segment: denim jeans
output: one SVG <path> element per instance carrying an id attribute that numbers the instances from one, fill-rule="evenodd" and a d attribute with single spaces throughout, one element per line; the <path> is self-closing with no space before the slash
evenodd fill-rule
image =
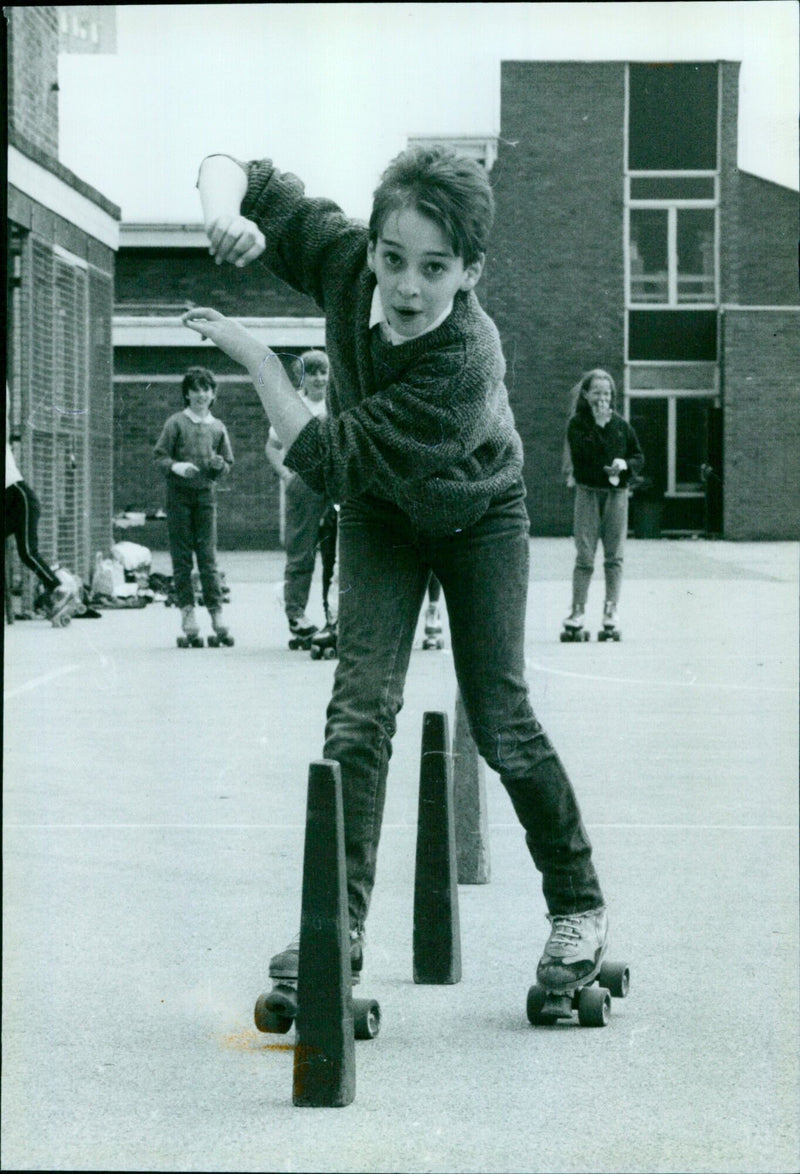
<path id="1" fill-rule="evenodd" d="M 192 606 L 195 602 L 191 579 L 194 555 L 196 555 L 205 605 L 210 612 L 221 608 L 222 597 L 216 560 L 216 508 L 215 491 L 212 487 L 194 488 L 177 484 L 170 478 L 167 493 L 167 523 L 176 599 L 179 607 Z"/>
<path id="2" fill-rule="evenodd" d="M 629 493 L 627 489 L 608 489 L 590 488 L 578 484 L 575 489 L 574 518 L 574 536 L 577 554 L 573 575 L 573 606 L 585 610 L 598 540 L 602 540 L 604 552 L 605 601 L 618 605 L 621 587 L 624 545 L 627 533 Z"/>
<path id="3" fill-rule="evenodd" d="M 298 475 L 294 475 L 286 486 L 285 497 L 286 508 L 285 519 L 285 533 L 286 561 L 284 573 L 284 603 L 288 620 L 296 619 L 304 614 L 308 601 L 318 548 L 320 543 L 320 522 L 325 513 L 327 498 L 310 488 Z"/>
<path id="4" fill-rule="evenodd" d="M 339 532 L 339 656 L 327 718 L 324 757 L 340 762 L 343 788 L 350 929 L 363 930 L 374 882 L 389 760 L 417 621 L 431 570 L 438 577 L 445 595 L 457 678 L 475 742 L 482 757 L 500 775 L 525 832 L 528 848 L 543 878 L 543 892 L 551 913 L 580 912 L 604 904 L 575 795 L 563 766 L 531 708 L 524 672 L 524 628 L 529 565 L 529 526 L 522 482 L 494 503 L 476 525 L 442 538 L 429 538 L 416 531 L 407 516 L 389 502 L 364 498 L 341 505 Z"/>

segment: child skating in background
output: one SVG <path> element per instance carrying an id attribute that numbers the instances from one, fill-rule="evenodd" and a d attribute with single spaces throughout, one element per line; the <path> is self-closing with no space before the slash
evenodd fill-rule
<path id="1" fill-rule="evenodd" d="M 226 426 L 211 414 L 210 408 L 216 397 L 216 379 L 211 371 L 203 367 L 190 367 L 182 379 L 183 410 L 169 417 L 155 446 L 155 460 L 165 476 L 167 485 L 167 523 L 176 599 L 181 612 L 182 637 L 178 641 L 180 646 L 203 646 L 195 611 L 195 597 L 192 582 L 193 560 L 196 556 L 205 605 L 208 610 L 214 632 L 213 642 L 233 643 L 223 619 L 222 594 L 216 560 L 216 483 L 233 466 L 233 455 Z"/>
<path id="2" fill-rule="evenodd" d="M 187 311 L 182 320 L 245 367 L 286 450 L 286 465 L 339 503 L 339 658 L 327 718 L 324 756 L 341 764 L 352 967 L 361 971 L 364 928 L 374 882 L 389 759 L 419 613 L 432 570 L 445 592 L 457 679 L 478 751 L 501 777 L 523 827 L 531 854 L 541 874 L 552 929 L 537 969 L 538 982 L 556 992 L 586 983 L 598 971 L 607 943 L 607 913 L 578 804 L 564 767 L 531 709 L 525 677 L 524 628 L 529 569 L 529 526 L 522 475 L 522 450 L 504 386 L 505 365 L 497 331 L 473 292 L 482 271 L 494 209 L 488 178 L 480 166 L 443 149 L 412 149 L 391 162 L 376 191 L 369 228 L 349 219 L 331 201 L 306 198 L 301 181 L 265 160 L 243 164 L 225 155 L 204 159 L 198 183 L 213 256 L 241 267 L 261 256 L 275 275 L 314 298 L 326 315 L 327 346 L 333 374 L 327 421 L 313 418 L 288 382 L 278 359 L 244 328 L 207 307 Z M 270 960 L 272 979 L 297 978 L 297 939 Z"/>
<path id="3" fill-rule="evenodd" d="M 327 575 L 329 586 L 333 568 L 330 556 L 335 560 L 336 516 L 327 494 L 317 492 L 284 464 L 284 448 L 274 427 L 270 427 L 265 452 L 270 463 L 285 485 L 285 538 L 286 560 L 284 574 L 283 601 L 291 635 L 290 647 L 309 648 L 317 627 L 306 614 L 318 548 L 323 560 L 323 576 Z M 329 363 L 326 353 L 313 348 L 300 354 L 302 380 L 299 395 L 313 416 L 324 418 L 326 411 L 325 399 L 329 380 Z M 323 583 L 323 599 L 326 615 L 326 626 L 330 627 L 333 618 L 329 615 L 328 594 Z M 331 531 L 333 546 L 330 551 Z"/>
<path id="4" fill-rule="evenodd" d="M 585 374 L 573 390 L 574 408 L 567 427 L 568 462 L 565 469 L 568 487 L 574 486 L 574 535 L 576 558 L 573 574 L 571 611 L 564 622 L 563 641 L 579 641 L 589 639 L 584 627 L 585 610 L 598 541 L 602 541 L 604 552 L 605 598 L 600 639 L 619 639 L 617 612 L 621 587 L 625 539 L 627 534 L 629 487 L 638 478 L 645 461 L 634 428 L 614 410 L 616 389 L 613 378 L 604 370 L 597 368 Z"/>
<path id="5" fill-rule="evenodd" d="M 41 608 L 54 627 L 66 627 L 74 615 L 86 610 L 83 600 L 82 583 L 75 575 L 65 569 L 51 566 L 41 555 L 38 548 L 38 525 L 40 514 L 39 500 L 33 489 L 22 477 L 9 444 L 6 439 L 5 470 L 5 539 L 14 536 L 21 561 L 34 573 L 45 590 Z"/>

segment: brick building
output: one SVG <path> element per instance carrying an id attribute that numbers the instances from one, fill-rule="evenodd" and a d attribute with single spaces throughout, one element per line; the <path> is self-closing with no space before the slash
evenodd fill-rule
<path id="1" fill-rule="evenodd" d="M 583 371 L 599 365 L 611 371 L 646 453 L 649 485 L 633 496 L 632 523 L 642 535 L 706 533 L 732 538 L 795 538 L 800 532 L 799 302 L 795 250 L 798 232 L 797 194 L 737 168 L 738 63 L 712 62 L 665 65 L 526 61 L 502 63 L 500 139 L 433 136 L 410 141 L 449 141 L 490 169 L 498 213 L 491 251 L 478 294 L 500 329 L 508 362 L 509 392 L 525 450 L 532 534 L 569 535 L 572 498 L 561 477 L 561 457 L 570 391 Z M 179 405 L 179 377 L 189 363 L 206 362 L 222 380 L 217 410 L 231 430 L 237 466 L 220 499 L 220 548 L 274 546 L 280 531 L 279 488 L 262 452 L 268 424 L 247 379 L 217 351 L 180 326 L 178 314 L 190 305 L 209 304 L 249 322 L 274 349 L 290 353 L 324 342 L 324 322 L 317 307 L 255 265 L 242 271 L 213 265 L 199 226 L 127 225 L 121 230 L 115 318 L 115 507 L 151 510 L 163 500 L 163 488 L 152 466 L 151 448 L 164 417 Z M 164 544 L 152 527 L 149 545 Z"/>
<path id="2" fill-rule="evenodd" d="M 7 430 L 22 474 L 34 488 L 43 506 L 39 534 L 42 555 L 88 576 L 94 551 L 108 549 L 112 532 L 112 325 L 114 260 L 119 228 L 120 209 L 58 162 L 58 10 L 54 6 L 26 7 L 5 8 L 8 93 L 7 278 Z M 28 576 L 23 577 L 13 555 L 12 576 L 23 589 L 23 610 L 30 609 L 33 587 Z"/>
<path id="3" fill-rule="evenodd" d="M 718 533 L 733 539 L 793 539 L 800 535 L 800 323 L 796 256 L 798 194 L 737 169 L 738 63 L 710 62 L 667 65 L 525 61 L 502 63 L 501 130 L 492 178 L 497 201 L 497 223 L 481 296 L 500 329 L 509 365 L 509 391 L 526 452 L 526 473 L 533 533 L 563 535 L 571 531 L 571 498 L 560 475 L 563 434 L 570 392 L 582 372 L 598 365 L 612 372 L 646 454 L 650 488 L 633 496 L 633 524 L 648 522 L 647 533 Z"/>

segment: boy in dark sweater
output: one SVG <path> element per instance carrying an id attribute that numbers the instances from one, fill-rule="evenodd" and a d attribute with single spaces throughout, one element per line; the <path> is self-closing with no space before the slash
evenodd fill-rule
<path id="1" fill-rule="evenodd" d="M 204 600 L 217 640 L 233 643 L 222 616 L 222 594 L 216 562 L 216 481 L 233 467 L 233 454 L 225 425 L 211 414 L 210 408 L 216 397 L 216 379 L 211 371 L 203 367 L 190 367 L 181 381 L 185 409 L 169 417 L 155 446 L 155 458 L 167 481 L 167 522 L 176 597 L 181 611 L 183 635 L 178 642 L 195 644 L 201 639 L 194 609 L 195 599 L 192 581 L 193 557 L 197 559 Z"/>
<path id="2" fill-rule="evenodd" d="M 212 253 L 218 262 L 246 265 L 260 257 L 277 276 L 313 297 L 326 314 L 326 342 L 334 379 L 326 421 L 313 418 L 293 391 L 277 358 L 243 328 L 210 309 L 189 310 L 182 320 L 247 368 L 270 420 L 286 449 L 286 466 L 340 503 L 339 656 L 327 721 L 324 755 L 342 766 L 352 969 L 361 970 L 363 932 L 374 881 L 389 758 L 419 611 L 432 570 L 445 592 L 457 678 L 478 749 L 508 790 L 542 879 L 552 930 L 537 972 L 540 984 L 563 991 L 597 972 L 607 944 L 607 914 L 578 805 L 566 772 L 531 708 L 525 679 L 524 629 L 530 547 L 520 446 L 504 382 L 505 365 L 497 331 L 472 292 L 481 275 L 494 209 L 488 178 L 480 165 L 439 148 L 406 151 L 390 164 L 375 193 L 369 228 L 349 220 L 331 201 L 306 198 L 301 181 L 265 160 L 242 164 L 227 156 L 210 156 L 201 165 L 198 184 Z M 296 978 L 299 946 L 296 940 L 270 962 L 272 978 Z"/>

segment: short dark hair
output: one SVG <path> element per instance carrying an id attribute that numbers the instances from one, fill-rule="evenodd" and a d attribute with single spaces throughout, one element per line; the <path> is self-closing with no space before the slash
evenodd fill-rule
<path id="1" fill-rule="evenodd" d="M 446 147 L 418 147 L 410 147 L 392 160 L 384 172 L 374 194 L 369 226 L 369 239 L 375 245 L 386 220 L 392 212 L 409 207 L 432 220 L 442 229 L 454 252 L 467 265 L 475 263 L 486 250 L 494 218 L 494 198 L 486 171 L 479 163 Z"/>
<path id="2" fill-rule="evenodd" d="M 193 366 L 186 370 L 182 380 L 182 394 L 185 405 L 189 403 L 189 391 L 210 389 L 216 397 L 217 382 L 214 375 L 209 369 L 199 366 Z"/>

